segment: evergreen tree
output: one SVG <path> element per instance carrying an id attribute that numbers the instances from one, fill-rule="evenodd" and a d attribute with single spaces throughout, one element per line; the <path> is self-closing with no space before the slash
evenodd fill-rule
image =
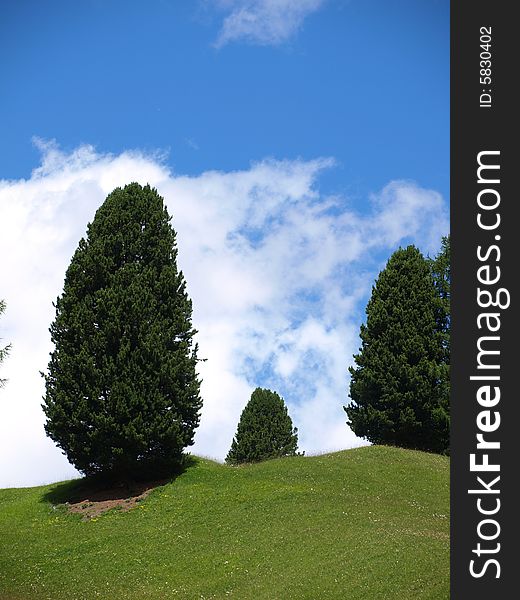
<path id="1" fill-rule="evenodd" d="M 196 368 L 197 346 L 193 346 L 192 306 L 186 292 L 183 274 L 177 270 L 176 236 L 162 198 L 150 187 L 133 183 L 113 191 L 98 210 L 92 223 L 87 226 L 87 239 L 81 239 L 66 274 L 63 292 L 55 304 L 56 316 L 50 330 L 55 347 L 49 363 L 43 408 L 47 418 L 45 432 L 63 451 L 74 466 L 86 475 L 103 474 L 111 478 L 126 479 L 170 470 L 180 463 L 183 449 L 192 444 L 201 406 Z"/>
<path id="2" fill-rule="evenodd" d="M 442 337 L 437 328 L 438 302 L 428 263 L 417 248 L 410 246 L 394 253 L 378 277 L 366 310 L 367 319 L 360 332 L 362 344 L 359 354 L 354 357 L 356 367 L 349 368 L 351 375 L 350 394 L 352 402 L 344 408 L 349 418 L 348 423 L 355 434 L 372 442 L 444 453 L 449 451 L 449 406 L 446 393 L 447 371 Z"/>
<path id="3" fill-rule="evenodd" d="M 0 364 L 1 364 L 8 354 L 10 349 L 10 345 L 7 346 L 3 348 L 0 347 Z M 2 315 L 4 311 L 6 306 L 4 301 L 0 299 L 0 316 Z M 1 378 L 0 379 L 0 388 L 4 386 L 6 382 L 6 380 Z"/>
<path id="4" fill-rule="evenodd" d="M 449 407 L 450 399 L 450 386 L 451 330 L 451 260 L 450 235 L 442 238 L 441 250 L 434 259 L 429 259 L 430 268 L 434 284 L 437 294 L 437 330 L 441 338 L 443 350 L 444 350 L 443 361 L 445 365 L 444 376 L 444 404 Z"/>
<path id="5" fill-rule="evenodd" d="M 446 364 L 450 365 L 450 343 L 451 321 L 450 295 L 451 289 L 451 262 L 450 235 L 442 238 L 441 250 L 434 259 L 429 259 L 432 276 L 439 302 L 437 317 L 437 325 L 438 329 L 441 334 L 445 351 L 445 359 Z"/>
<path id="6" fill-rule="evenodd" d="M 294 428 L 283 399 L 277 393 L 267 389 L 257 388 L 252 394 L 248 403 L 242 412 L 235 437 L 230 450 L 226 458 L 226 462 L 233 464 L 249 462 L 257 462 L 269 459 L 296 454 L 298 442 L 297 428 Z"/>

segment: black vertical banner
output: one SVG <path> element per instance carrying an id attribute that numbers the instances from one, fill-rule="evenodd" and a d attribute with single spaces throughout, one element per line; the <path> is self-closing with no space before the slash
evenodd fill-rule
<path id="1" fill-rule="evenodd" d="M 517 149 L 520 102 L 516 95 L 519 51 L 515 3 L 503 1 L 453 0 L 451 7 L 451 216 L 452 238 L 452 347 L 451 538 L 451 597 L 455 599 L 510 599 L 520 597 L 520 567 L 518 563 L 518 510 L 520 499 L 515 490 L 519 474 L 517 461 L 520 456 L 520 401 L 516 381 L 520 376 L 520 355 L 517 338 L 520 334 L 518 303 L 520 220 L 516 218 L 520 204 L 520 195 L 517 188 L 520 172 L 520 153 Z"/>

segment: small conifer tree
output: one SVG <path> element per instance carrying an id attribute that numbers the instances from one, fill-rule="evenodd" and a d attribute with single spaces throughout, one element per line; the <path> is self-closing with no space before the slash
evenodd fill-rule
<path id="1" fill-rule="evenodd" d="M 236 434 L 225 462 L 232 464 L 237 464 L 249 462 L 257 462 L 273 458 L 296 455 L 298 442 L 297 428 L 294 428 L 286 406 L 283 400 L 277 393 L 267 389 L 256 388 L 241 415 Z"/>

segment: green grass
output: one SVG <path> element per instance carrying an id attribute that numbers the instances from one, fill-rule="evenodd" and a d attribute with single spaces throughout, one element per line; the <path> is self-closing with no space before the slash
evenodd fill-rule
<path id="1" fill-rule="evenodd" d="M 88 522 L 48 502 L 49 494 L 61 494 L 75 482 L 34 488 L 0 490 L 0 600 L 81 600 L 136 600 L 153 599 L 324 600 L 449 599 L 449 460 L 442 456 L 393 448 L 373 446 L 313 457 L 293 457 L 235 468 L 202 459 L 169 484 L 153 491 L 138 507 L 128 512 L 112 511 Z"/>

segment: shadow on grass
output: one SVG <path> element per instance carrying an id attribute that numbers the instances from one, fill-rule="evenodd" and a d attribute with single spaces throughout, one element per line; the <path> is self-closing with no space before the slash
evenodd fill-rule
<path id="1" fill-rule="evenodd" d="M 53 504 L 74 504 L 86 501 L 95 502 L 106 502 L 136 498 L 155 488 L 172 482 L 189 468 L 197 463 L 196 457 L 188 455 L 183 457 L 182 463 L 175 468 L 159 476 L 156 474 L 148 479 L 142 473 L 134 479 L 116 480 L 101 476 L 87 477 L 57 484 L 43 494 L 40 501 Z"/>

